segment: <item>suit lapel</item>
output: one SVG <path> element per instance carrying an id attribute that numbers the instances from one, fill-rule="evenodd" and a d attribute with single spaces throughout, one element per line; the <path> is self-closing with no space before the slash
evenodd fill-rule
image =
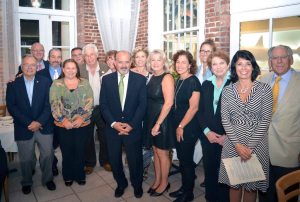
<path id="1" fill-rule="evenodd" d="M 114 74 L 112 78 L 112 84 L 111 89 L 112 87 L 111 93 L 112 93 L 116 94 L 112 97 L 116 97 L 117 100 L 116 100 L 119 104 L 118 106 L 120 111 L 122 111 L 122 107 L 120 101 L 119 91 L 118 86 L 118 75 L 117 71 L 114 73 L 112 74 Z"/>
<path id="2" fill-rule="evenodd" d="M 131 74 L 129 70 L 128 81 L 127 89 L 126 96 L 126 97 L 124 105 L 124 109 L 126 109 L 126 105 L 129 101 L 130 104 L 130 100 L 133 95 L 130 94 L 134 91 L 131 89 L 135 86 L 133 86 L 135 82 L 134 83 L 134 78 L 132 74 Z"/>
<path id="3" fill-rule="evenodd" d="M 30 106 L 36 106 L 38 102 L 36 102 L 36 101 L 38 97 L 38 95 L 40 91 L 40 87 L 39 82 L 40 82 L 36 77 L 34 80 L 33 92 L 32 97 L 32 105 Z"/>
<path id="4" fill-rule="evenodd" d="M 30 108 L 30 104 L 26 88 L 25 83 L 23 75 L 20 80 L 20 91 L 21 95 L 20 97 L 22 100 L 22 97 L 25 98 L 26 106 L 27 104 Z"/>

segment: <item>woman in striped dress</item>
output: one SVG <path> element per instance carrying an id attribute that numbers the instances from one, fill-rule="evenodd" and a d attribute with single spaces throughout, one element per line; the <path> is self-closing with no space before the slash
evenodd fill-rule
<path id="1" fill-rule="evenodd" d="M 272 91 L 270 85 L 256 81 L 257 76 L 260 74 L 260 69 L 253 55 L 249 51 L 241 50 L 235 54 L 231 62 L 231 75 L 233 83 L 225 87 L 222 93 L 221 104 L 221 110 L 222 122 L 227 136 L 225 139 L 222 151 L 222 158 L 240 157 L 242 161 L 248 161 L 255 153 L 262 166 L 266 179 L 261 181 L 252 182 L 235 185 L 231 185 L 223 162 L 220 164 L 219 182 L 224 183 L 230 186 L 230 201 L 241 201 L 242 194 L 242 190 L 244 190 L 243 201 L 256 201 L 256 190 L 266 192 L 268 185 L 269 161 L 267 132 L 272 114 Z"/>

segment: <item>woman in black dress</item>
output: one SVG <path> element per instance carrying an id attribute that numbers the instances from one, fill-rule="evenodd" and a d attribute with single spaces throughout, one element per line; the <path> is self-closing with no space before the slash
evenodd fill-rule
<path id="1" fill-rule="evenodd" d="M 180 189 L 174 192 L 170 193 L 170 197 L 176 197 L 175 202 L 179 202 L 192 201 L 194 198 L 193 192 L 195 176 L 195 165 L 193 160 L 195 144 L 200 132 L 200 128 L 196 116 L 198 109 L 201 86 L 200 82 L 194 74 L 196 71 L 196 63 L 192 55 L 188 51 L 180 50 L 173 56 L 173 60 L 177 72 L 180 76 L 175 85 L 174 106 L 174 120 L 176 131 L 176 138 L 177 140 L 175 145 L 179 162 L 180 171 L 182 176 L 182 185 Z"/>
<path id="2" fill-rule="evenodd" d="M 216 51 L 209 56 L 208 63 L 211 68 L 213 75 L 203 82 L 201 89 L 201 96 L 199 112 L 199 123 L 203 132 L 201 137 L 202 145 L 203 157 L 204 173 L 206 181 L 205 192 L 205 197 L 207 201 L 214 202 L 224 202 L 229 201 L 229 187 L 218 183 L 218 178 L 221 159 L 222 146 L 225 138 L 225 133 L 221 119 L 221 94 L 224 87 L 230 84 L 229 64 L 230 60 L 228 54 L 222 51 Z"/>
<path id="3" fill-rule="evenodd" d="M 159 196 L 169 189 L 170 185 L 168 182 L 168 175 L 171 164 L 169 157 L 169 151 L 174 145 L 171 123 L 172 123 L 170 112 L 173 104 L 174 96 L 174 81 L 172 76 L 168 72 L 166 57 L 163 51 L 159 50 L 155 50 L 149 54 L 148 63 L 150 70 L 153 74 L 147 86 L 147 108 L 145 122 L 145 136 L 144 143 L 146 147 L 153 147 L 154 155 L 155 181 L 147 192 L 152 196 Z"/>

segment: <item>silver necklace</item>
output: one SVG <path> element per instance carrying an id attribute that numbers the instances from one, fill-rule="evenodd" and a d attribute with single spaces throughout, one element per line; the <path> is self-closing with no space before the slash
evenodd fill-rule
<path id="1" fill-rule="evenodd" d="M 175 109 L 177 109 L 177 99 L 176 98 L 179 91 L 185 80 L 185 78 L 180 85 L 179 84 L 179 88 L 178 86 L 179 80 L 177 81 L 175 89 L 175 100 L 174 98 L 175 105 Z"/>

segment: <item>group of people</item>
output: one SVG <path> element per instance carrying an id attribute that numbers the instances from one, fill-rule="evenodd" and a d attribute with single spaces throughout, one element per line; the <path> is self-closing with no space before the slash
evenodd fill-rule
<path id="1" fill-rule="evenodd" d="M 259 190 L 261 201 L 276 201 L 275 182 L 283 175 L 300 168 L 298 157 L 300 153 L 299 117 L 300 109 L 298 104 L 300 92 L 297 87 L 300 83 L 300 74 L 291 68 L 293 61 L 293 53 L 290 47 L 282 45 L 273 47 L 268 51 L 269 62 L 272 72 L 260 76 L 260 69 L 252 53 L 246 50 L 237 51 L 230 62 L 227 52 L 217 50 L 213 41 L 209 39 L 201 44 L 199 54 L 201 64 L 198 68 L 195 60 L 190 52 L 183 50 L 176 51 L 172 59 L 174 69 L 179 77 L 175 80 L 170 71 L 168 60 L 163 50 L 156 49 L 149 53 L 146 49 L 138 48 L 131 54 L 126 51 L 110 51 L 106 54 L 105 65 L 98 62 L 98 50 L 94 44 L 89 44 L 82 48 L 74 48 L 71 53 L 72 58 L 62 62 L 60 49 L 51 49 L 48 56 L 49 62 L 42 60 L 42 45 L 38 43 L 32 45 L 31 54 L 23 56 L 19 76 L 8 84 L 6 97 L 8 110 L 14 119 L 15 137 L 19 151 L 22 174 L 22 190 L 24 194 L 30 193 L 36 161 L 33 144 L 37 141 L 40 152 L 39 162 L 43 172 L 42 183 L 50 190 L 55 190 L 53 176 L 57 170 L 53 151 L 59 144 L 62 152 L 62 174 L 66 186 L 71 186 L 74 180 L 80 185 L 86 184 L 85 175 L 91 173 L 96 163 L 94 133 L 96 129 L 100 144 L 99 163 L 107 170 L 111 170 L 117 185 L 114 197 L 121 197 L 128 185 L 123 168 L 122 154 L 124 150 L 130 174 L 130 180 L 136 198 L 141 198 L 143 194 L 142 184 L 153 156 L 155 177 L 147 193 L 152 197 L 159 197 L 171 188 L 168 178 L 171 165 L 170 150 L 176 148 L 182 185 L 168 195 L 175 198 L 175 202 L 193 201 L 194 197 L 193 191 L 195 184 L 195 164 L 193 160 L 195 144 L 200 139 L 203 152 L 204 175 L 205 197 L 207 201 L 242 201 L 255 201 Z M 256 155 L 263 169 L 265 180 L 232 185 L 222 159 L 240 157 L 241 161 L 247 161 Z"/>

